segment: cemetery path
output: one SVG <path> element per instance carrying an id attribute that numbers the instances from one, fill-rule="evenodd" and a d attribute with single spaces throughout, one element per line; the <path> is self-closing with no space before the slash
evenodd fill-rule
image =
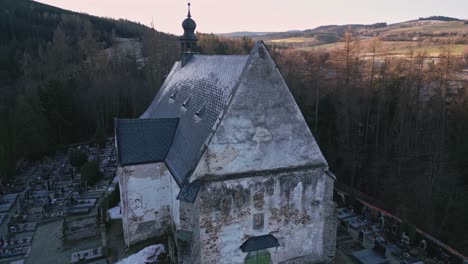
<path id="1" fill-rule="evenodd" d="M 101 246 L 101 242 L 100 237 L 86 239 L 79 241 L 79 244 L 73 245 L 64 245 L 63 241 L 62 226 L 63 221 L 57 221 L 39 225 L 35 233 L 32 244 L 30 254 L 25 262 L 28 264 L 46 264 L 55 263 L 59 264 L 64 263 L 70 263 L 72 253 L 79 251 Z"/>

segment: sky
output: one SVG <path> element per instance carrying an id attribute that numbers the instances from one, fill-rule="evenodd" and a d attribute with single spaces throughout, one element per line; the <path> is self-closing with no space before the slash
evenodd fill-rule
<path id="1" fill-rule="evenodd" d="M 270 32 L 310 29 L 321 25 L 340 24 L 368 24 L 380 22 L 395 23 L 435 15 L 440 15 L 467 19 L 468 15 L 468 0 L 231 0 L 192 0 L 192 17 L 197 23 L 197 31 L 205 33 L 225 33 L 241 31 Z M 93 15 L 115 18 L 122 18 L 148 25 L 154 24 L 155 28 L 159 31 L 171 33 L 178 35 L 182 33 L 181 24 L 187 13 L 187 0 L 38 0 L 36 1 L 66 9 Z"/>

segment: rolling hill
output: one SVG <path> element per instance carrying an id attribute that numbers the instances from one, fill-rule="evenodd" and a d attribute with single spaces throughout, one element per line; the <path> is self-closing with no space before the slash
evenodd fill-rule
<path id="1" fill-rule="evenodd" d="M 261 39 L 272 45 L 282 47 L 306 50 L 317 49 L 326 50 L 330 50 L 341 47 L 343 44 L 341 41 L 346 32 L 350 33 L 355 39 L 360 39 L 364 47 L 368 46 L 371 38 L 378 37 L 382 42 L 382 48 L 386 49 L 391 54 L 401 54 L 415 48 L 421 50 L 425 50 L 433 56 L 437 56 L 440 46 L 449 43 L 453 45 L 453 53 L 462 55 L 468 47 L 468 21 L 456 18 L 440 16 L 433 16 L 392 24 L 388 24 L 384 22 L 366 25 L 364 24 L 330 25 L 320 26 L 316 28 L 300 31 L 276 32 L 271 33 L 249 32 L 240 32 L 233 34 L 221 34 L 224 36 L 235 37 L 242 36 L 242 33 L 246 33 L 255 40 Z"/>

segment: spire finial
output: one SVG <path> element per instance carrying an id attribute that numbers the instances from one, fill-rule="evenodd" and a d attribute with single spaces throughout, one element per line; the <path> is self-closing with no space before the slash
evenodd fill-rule
<path id="1" fill-rule="evenodd" d="M 191 4 L 189 0 L 188 5 L 188 13 L 187 17 L 190 18 L 191 18 L 191 14 L 190 10 Z"/>

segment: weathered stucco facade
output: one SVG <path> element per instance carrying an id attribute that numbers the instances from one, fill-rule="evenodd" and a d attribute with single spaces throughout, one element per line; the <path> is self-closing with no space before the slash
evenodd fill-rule
<path id="1" fill-rule="evenodd" d="M 327 167 L 327 163 L 315 141 L 294 99 L 269 53 L 266 47 L 262 44 L 255 47 L 250 56 L 249 61 L 246 66 L 246 71 L 217 129 L 193 174 L 192 179 L 218 175 L 269 170 L 283 168 L 291 168 L 310 165 Z"/>
<path id="2" fill-rule="evenodd" d="M 254 245 L 268 252 L 272 263 L 334 263 L 336 219 L 333 195 L 334 176 L 328 170 L 328 166 L 297 105 L 265 45 L 260 41 L 248 57 L 233 56 L 235 74 L 224 77 L 225 71 L 211 72 L 201 68 L 202 62 L 217 63 L 222 67 L 231 68 L 229 55 L 218 59 L 194 56 L 185 66 L 176 65 L 157 96 L 142 118 L 158 123 L 160 118 L 174 118 L 174 125 L 178 123 L 170 147 L 161 162 L 142 165 L 127 165 L 119 169 L 125 239 L 129 245 L 141 240 L 167 233 L 173 233 L 178 252 L 177 263 L 244 263 L 249 251 L 240 246 L 263 236 L 272 237 L 276 246 Z M 207 95 L 214 96 L 216 103 L 202 101 Z M 185 164 L 179 166 L 182 161 L 195 161 L 191 168 Z M 197 77 L 193 83 L 186 79 L 190 73 Z M 193 134 L 198 135 L 193 141 L 185 140 Z M 198 142 L 203 142 L 200 146 L 192 146 Z"/>
<path id="3" fill-rule="evenodd" d="M 173 223 L 178 220 L 179 202 L 176 198 L 179 191 L 178 187 L 164 163 L 156 163 L 154 164 L 135 165 L 123 167 L 119 167 L 117 173 L 119 180 L 124 237 L 127 245 L 130 245 L 151 238 L 164 235 L 170 232 Z"/>
<path id="4" fill-rule="evenodd" d="M 281 246 L 275 249 L 269 249 L 273 263 L 286 263 L 293 260 L 297 263 L 333 261 L 335 244 L 334 239 L 336 230 L 335 213 L 332 197 L 334 178 L 326 172 L 327 164 L 322 155 L 279 71 L 264 45 L 257 47 L 252 53 L 247 70 L 218 128 L 191 178 L 203 180 L 205 183 L 195 204 L 201 208 L 193 215 L 199 215 L 190 226 L 195 226 L 191 253 L 183 263 L 243 263 L 247 254 L 242 252 L 239 247 L 249 237 L 273 234 L 278 240 Z"/>
<path id="5" fill-rule="evenodd" d="M 334 206 L 327 201 L 332 198 L 332 190 L 326 186 L 333 186 L 333 180 L 328 177 L 323 177 L 324 171 L 320 169 L 298 169 L 300 170 L 261 175 L 251 178 L 234 179 L 220 182 L 213 182 L 204 186 L 199 196 L 200 212 L 198 220 L 200 237 L 193 240 L 199 239 L 200 261 L 195 263 L 244 263 L 247 253 L 243 253 L 239 247 L 247 238 L 267 234 L 272 234 L 278 239 L 280 247 L 269 249 L 273 263 L 285 263 L 289 260 L 301 261 L 305 263 L 308 259 L 311 263 L 318 262 L 325 262 L 326 258 L 327 237 L 323 235 L 327 225 L 334 225 L 325 221 L 327 215 L 334 212 L 328 208 Z"/>

